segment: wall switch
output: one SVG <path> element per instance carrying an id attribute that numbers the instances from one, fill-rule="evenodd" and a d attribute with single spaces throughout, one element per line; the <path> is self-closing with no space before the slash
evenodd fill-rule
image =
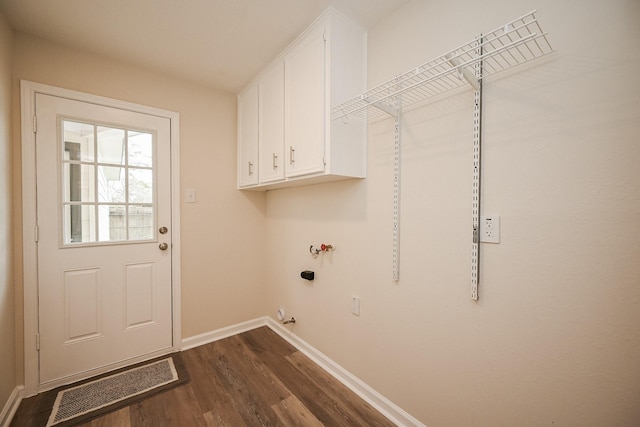
<path id="1" fill-rule="evenodd" d="M 481 216 L 480 221 L 480 242 L 491 243 L 500 243 L 500 216 Z"/>
<path id="2" fill-rule="evenodd" d="M 352 296 L 351 299 L 351 310 L 352 314 L 359 316 L 360 314 L 360 298 L 356 296 Z"/>
<path id="3" fill-rule="evenodd" d="M 185 192 L 185 203 L 195 203 L 196 201 L 196 190 L 194 189 L 186 189 Z"/>

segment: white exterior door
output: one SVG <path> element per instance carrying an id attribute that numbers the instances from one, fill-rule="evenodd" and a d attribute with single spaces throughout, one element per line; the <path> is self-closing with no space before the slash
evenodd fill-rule
<path id="1" fill-rule="evenodd" d="M 133 359 L 163 351 L 173 346 L 172 323 L 171 224 L 170 119 L 44 94 L 36 94 L 35 107 L 37 122 L 36 145 L 38 308 L 40 386 L 54 384 Z"/>

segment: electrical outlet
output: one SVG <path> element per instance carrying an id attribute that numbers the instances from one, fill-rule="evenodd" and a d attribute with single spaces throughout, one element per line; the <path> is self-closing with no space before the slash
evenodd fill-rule
<path id="1" fill-rule="evenodd" d="M 500 243 L 500 216 L 482 216 L 480 220 L 480 242 L 491 243 Z"/>
<path id="2" fill-rule="evenodd" d="M 360 298 L 356 296 L 352 296 L 351 299 L 351 310 L 352 314 L 359 316 L 360 314 Z"/>

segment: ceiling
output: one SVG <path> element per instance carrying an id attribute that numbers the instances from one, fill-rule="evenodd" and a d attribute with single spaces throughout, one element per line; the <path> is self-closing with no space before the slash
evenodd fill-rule
<path id="1" fill-rule="evenodd" d="M 55 0 L 0 0 L 0 11 L 16 31 L 37 36 L 65 45 L 158 71 L 207 86 L 236 93 L 280 52 L 328 6 L 332 6 L 368 28 L 409 0 Z"/>

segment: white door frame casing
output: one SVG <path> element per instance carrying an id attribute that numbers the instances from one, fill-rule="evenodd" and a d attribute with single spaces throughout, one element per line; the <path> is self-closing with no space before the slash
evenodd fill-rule
<path id="1" fill-rule="evenodd" d="M 24 330 L 24 354 L 25 396 L 32 396 L 43 390 L 39 389 L 39 369 L 37 343 L 38 325 L 38 283 L 36 229 L 37 222 L 36 183 L 36 152 L 34 127 L 35 107 L 35 94 L 39 93 L 117 108 L 166 118 L 170 120 L 171 131 L 171 184 L 172 204 L 171 208 L 172 252 L 172 318 L 173 344 L 172 351 L 179 351 L 181 342 L 180 279 L 180 233 L 179 114 L 174 112 L 52 86 L 21 80 L 20 84 L 21 98 L 22 192 L 22 202 L 23 276 Z"/>

